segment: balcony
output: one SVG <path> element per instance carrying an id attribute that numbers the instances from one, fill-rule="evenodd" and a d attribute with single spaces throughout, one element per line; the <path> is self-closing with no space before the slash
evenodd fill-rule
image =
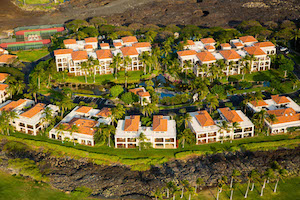
<path id="1" fill-rule="evenodd" d="M 155 138 L 155 142 L 163 142 L 163 138 Z"/>
<path id="2" fill-rule="evenodd" d="M 125 138 L 117 138 L 117 142 L 125 142 Z"/>

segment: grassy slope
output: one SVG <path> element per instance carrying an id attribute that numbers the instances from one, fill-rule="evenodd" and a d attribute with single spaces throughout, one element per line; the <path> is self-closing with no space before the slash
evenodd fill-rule
<path id="1" fill-rule="evenodd" d="M 19 60 L 23 61 L 24 62 L 32 62 L 37 60 L 49 54 L 49 51 L 46 49 L 38 49 L 40 50 L 36 50 L 20 51 L 13 51 L 12 54 L 16 54 L 18 56 Z"/>
<path id="2" fill-rule="evenodd" d="M 11 141 L 18 141 L 26 143 L 33 148 L 44 147 L 45 151 L 49 151 L 56 156 L 61 156 L 68 155 L 76 158 L 85 157 L 90 159 L 97 164 L 108 164 L 114 162 L 116 162 L 132 166 L 133 169 L 138 170 L 143 170 L 147 169 L 152 165 L 159 164 L 175 158 L 184 158 L 193 155 L 202 155 L 225 151 L 234 151 L 242 149 L 257 150 L 267 150 L 276 149 L 281 146 L 290 147 L 294 147 L 300 144 L 299 135 L 296 139 L 288 135 L 266 136 L 262 136 L 251 138 L 236 140 L 231 143 L 225 142 L 224 144 L 218 143 L 199 145 L 186 146 L 184 149 L 180 148 L 176 149 L 150 149 L 139 151 L 136 149 L 118 149 L 110 148 L 105 145 L 92 147 L 84 146 L 78 144 L 74 147 L 73 143 L 69 143 L 67 142 L 63 144 L 59 141 L 52 140 L 44 137 L 27 135 L 19 133 L 15 133 L 14 136 L 9 136 L 9 137 L 0 135 L 0 139 L 5 138 Z"/>
<path id="3" fill-rule="evenodd" d="M 14 177 L 4 173 L 0 171 L 0 200 L 15 200 L 19 199 L 26 200 L 48 200 L 52 199 L 61 200 L 79 200 L 84 198 L 82 197 L 76 196 L 72 194 L 70 195 L 64 193 L 58 190 L 53 189 L 48 185 L 44 183 L 39 183 L 20 177 Z"/>

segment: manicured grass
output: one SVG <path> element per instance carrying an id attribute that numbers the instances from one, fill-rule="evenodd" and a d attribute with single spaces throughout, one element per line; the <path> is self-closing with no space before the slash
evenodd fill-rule
<path id="1" fill-rule="evenodd" d="M 73 200 L 88 199 L 79 195 L 67 194 L 58 190 L 51 188 L 48 184 L 42 183 L 38 183 L 31 180 L 26 179 L 22 177 L 14 176 L 12 176 L 8 174 L 1 171 L 0 172 L 0 200 L 15 200 L 19 199 L 26 200 L 44 200 L 48 199 L 48 200 L 52 199 L 61 200 Z"/>
<path id="2" fill-rule="evenodd" d="M 300 177 L 295 177 L 289 178 L 280 181 L 278 185 L 277 191 L 275 194 L 273 191 L 275 184 L 274 182 L 267 183 L 264 190 L 264 194 L 261 198 L 260 194 L 262 183 L 256 182 L 255 187 L 253 191 L 249 191 L 247 200 L 294 200 L 299 199 L 300 195 L 299 184 L 300 186 Z M 191 199 L 193 200 L 215 200 L 217 193 L 217 188 L 211 188 L 200 192 Z M 244 199 L 245 192 L 247 188 L 247 184 L 240 184 L 234 191 L 233 196 L 233 200 L 239 200 Z M 220 195 L 219 199 L 224 200 L 230 200 L 230 190 L 228 185 L 223 187 L 223 191 Z M 184 194 L 183 200 L 188 200 L 188 194 Z M 177 194 L 176 200 L 182 199 Z"/>
<path id="3" fill-rule="evenodd" d="M 23 61 L 24 62 L 32 62 L 37 60 L 49 54 L 49 51 L 46 49 L 41 49 L 37 50 L 29 50 L 13 51 L 12 54 L 16 54 L 18 56 L 19 60 Z"/>
<path id="4" fill-rule="evenodd" d="M 238 94 L 249 93 L 253 92 L 266 91 L 270 88 L 268 87 L 255 87 L 257 88 L 252 88 L 248 89 L 238 90 L 234 91 L 234 94 Z"/>
<path id="5" fill-rule="evenodd" d="M 45 4 L 50 2 L 50 0 L 25 0 L 26 4 Z"/>
<path id="6" fill-rule="evenodd" d="M 93 76 L 88 76 L 87 81 L 88 79 L 87 83 L 91 84 L 102 85 L 106 83 L 107 82 L 114 82 L 119 84 L 121 83 L 125 83 L 125 73 L 124 71 L 120 71 L 119 73 L 118 71 L 117 79 L 114 78 L 116 77 L 112 74 L 98 75 L 96 75 L 95 80 L 95 84 L 94 81 Z M 129 72 L 128 73 L 128 84 L 132 83 L 136 83 L 140 82 L 141 76 L 144 73 L 141 71 L 131 71 Z M 85 80 L 85 76 L 71 76 L 66 79 L 66 82 L 73 83 L 86 83 Z"/>
<path id="7" fill-rule="evenodd" d="M 50 152 L 56 156 L 63 156 L 68 155 L 77 158 L 87 158 L 97 164 L 121 163 L 132 166 L 132 169 L 137 170 L 143 170 L 148 169 L 151 165 L 160 164 L 174 158 L 185 158 L 192 155 L 202 155 L 226 151 L 234 151 L 243 149 L 256 150 L 272 150 L 278 147 L 290 147 L 292 148 L 300 144 L 299 136 L 282 135 L 270 136 L 259 136 L 245 139 L 235 140 L 231 143 L 227 142 L 222 143 L 215 143 L 200 145 L 190 145 L 192 146 L 185 145 L 184 150 L 180 147 L 177 149 L 147 149 L 140 151 L 137 149 L 118 149 L 110 148 L 105 145 L 101 146 L 90 147 L 77 144 L 76 146 L 69 142 L 62 143 L 58 141 L 39 136 L 32 136 L 20 133 L 13 133 L 12 136 L 6 136 L 0 135 L 0 139 L 6 138 L 11 141 L 18 141 L 23 142 L 30 146 L 30 148 L 36 148 L 43 147 L 45 151 Z"/>

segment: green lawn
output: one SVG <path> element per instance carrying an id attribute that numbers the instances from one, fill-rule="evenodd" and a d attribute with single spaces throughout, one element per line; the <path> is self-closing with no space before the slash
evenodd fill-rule
<path id="1" fill-rule="evenodd" d="M 87 81 L 88 79 L 87 83 L 101 85 L 105 84 L 106 82 L 125 83 L 125 72 L 123 71 L 119 71 L 121 72 L 118 72 L 117 78 L 116 80 L 113 74 L 97 75 L 96 74 L 95 83 L 94 82 L 93 76 L 88 76 Z M 131 83 L 139 83 L 142 75 L 143 75 L 143 72 L 141 71 L 129 71 L 128 74 L 128 84 Z M 73 83 L 85 83 L 85 76 L 69 76 L 66 80 L 66 82 Z"/>
<path id="2" fill-rule="evenodd" d="M 23 142 L 30 146 L 30 148 L 34 148 L 43 147 L 45 151 L 49 151 L 56 156 L 63 156 L 68 155 L 77 158 L 88 158 L 96 164 L 108 164 L 117 162 L 132 166 L 132 169 L 137 170 L 143 170 L 147 169 L 152 165 L 163 163 L 175 158 L 185 158 L 191 155 L 202 155 L 226 151 L 234 151 L 242 149 L 257 150 L 265 150 L 276 149 L 283 146 L 292 148 L 300 144 L 300 140 L 299 136 L 282 135 L 270 136 L 259 136 L 245 139 L 235 140 L 231 143 L 227 142 L 223 144 L 219 143 L 215 143 L 200 145 L 196 145 L 188 146 L 187 144 L 183 150 L 180 146 L 178 149 L 148 149 L 140 151 L 137 149 L 116 149 L 107 147 L 106 145 L 102 146 L 89 147 L 77 144 L 74 148 L 73 143 L 67 142 L 63 144 L 59 141 L 49 139 L 45 137 L 37 136 L 32 136 L 20 133 L 13 133 L 12 136 L 6 136 L 0 135 L 0 140 L 5 138 L 11 141 L 18 141 Z"/>
<path id="3" fill-rule="evenodd" d="M 18 56 L 19 60 L 23 61 L 24 62 L 32 62 L 37 60 L 49 54 L 49 51 L 46 49 L 41 49 L 37 50 L 29 50 L 13 51 L 12 54 L 14 54 Z"/>
<path id="4" fill-rule="evenodd" d="M 26 179 L 22 177 L 12 176 L 4 172 L 0 171 L 0 200 L 18 200 L 16 199 L 25 200 L 49 200 L 53 199 L 60 200 L 73 200 L 88 199 L 78 194 L 67 194 L 58 190 L 51 188 L 48 184 L 44 183 L 38 183 L 31 180 Z"/>
<path id="5" fill-rule="evenodd" d="M 266 188 L 264 190 L 264 194 L 261 198 L 260 194 L 262 183 L 256 183 L 255 187 L 253 191 L 249 191 L 247 200 L 294 200 L 299 199 L 300 195 L 299 184 L 300 186 L 300 177 L 294 177 L 292 178 L 288 178 L 283 181 L 280 181 L 278 185 L 277 191 L 275 194 L 273 191 L 275 184 L 273 181 L 268 184 L 266 184 Z M 211 188 L 200 192 L 191 199 L 194 200 L 216 200 L 217 188 Z M 233 200 L 238 200 L 245 199 L 244 197 L 247 186 L 247 184 L 240 184 L 234 191 L 233 196 Z M 223 187 L 223 191 L 220 195 L 219 199 L 224 200 L 230 200 L 230 190 L 228 185 Z M 185 194 L 182 200 L 187 200 L 189 195 Z M 181 199 L 178 194 L 176 200 Z"/>

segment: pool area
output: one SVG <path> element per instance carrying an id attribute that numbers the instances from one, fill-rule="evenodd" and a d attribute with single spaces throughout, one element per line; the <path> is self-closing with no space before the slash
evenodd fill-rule
<path id="1" fill-rule="evenodd" d="M 157 92 L 157 93 L 159 96 L 159 98 L 170 97 L 176 96 L 173 94 L 161 92 Z"/>

